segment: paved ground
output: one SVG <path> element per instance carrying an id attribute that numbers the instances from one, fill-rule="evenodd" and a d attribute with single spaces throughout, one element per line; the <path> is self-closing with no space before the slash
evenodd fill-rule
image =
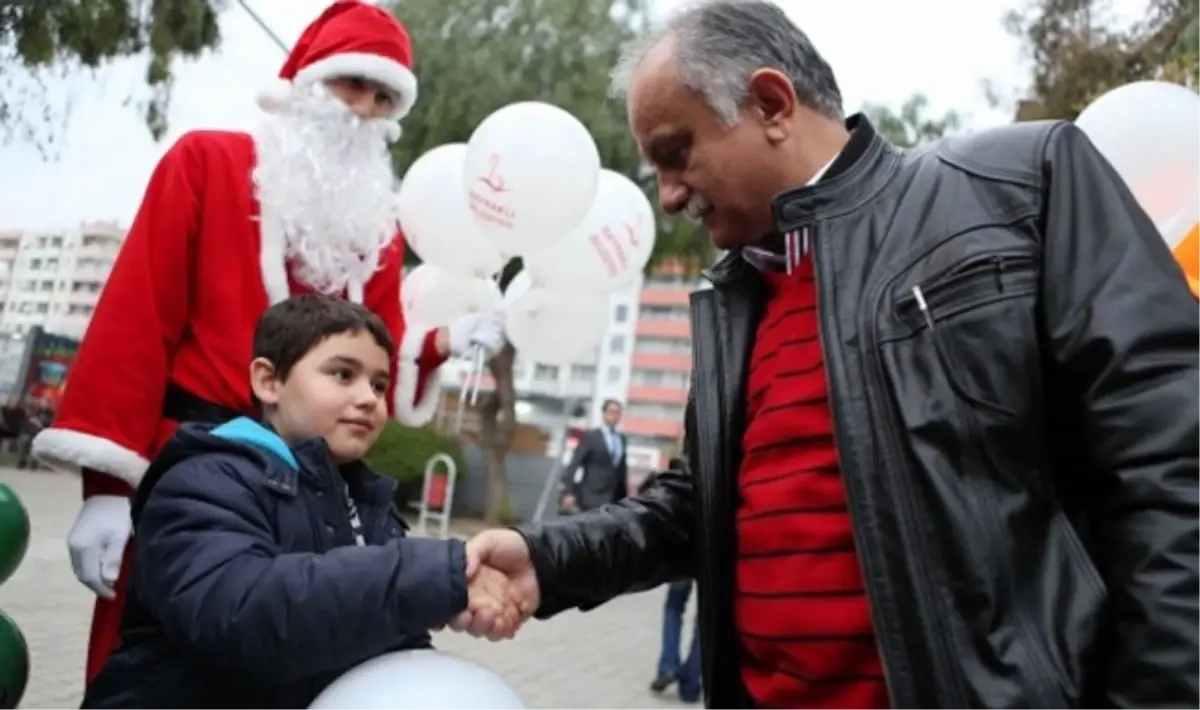
<path id="1" fill-rule="evenodd" d="M 657 699 L 646 690 L 658 652 L 662 589 L 617 600 L 589 614 L 568 613 L 548 622 L 531 622 L 516 641 L 494 644 L 451 633 L 440 634 L 435 641 L 439 647 L 475 659 L 501 674 L 521 694 L 530 708 L 625 708 L 684 707 L 676 698 Z M 78 506 L 78 480 L 64 474 L 45 472 L 32 473 L 0 468 L 0 482 L 9 484 L 20 494 L 31 514 L 34 535 L 26 558 L 14 577 L 0 588 L 0 606 L 19 623 L 30 644 L 33 673 L 21 707 L 30 708 L 78 707 L 91 600 L 90 594 L 71 574 L 64 540 Z"/>

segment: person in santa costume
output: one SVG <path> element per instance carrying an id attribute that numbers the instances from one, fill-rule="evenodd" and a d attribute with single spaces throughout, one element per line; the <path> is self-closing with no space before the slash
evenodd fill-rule
<path id="1" fill-rule="evenodd" d="M 399 137 L 399 123 L 418 98 L 411 43 L 405 28 L 386 11 L 357 0 L 337 0 L 306 29 L 282 67 L 279 84 L 259 97 L 268 118 L 256 132 L 196 131 L 182 135 L 158 163 L 82 342 L 56 421 L 32 442 L 35 455 L 51 464 L 81 472 L 84 502 L 67 540 L 75 576 L 97 594 L 87 666 L 89 684 L 116 644 L 125 588 L 125 551 L 131 535 L 130 498 L 150 461 L 183 421 L 222 421 L 254 413 L 248 382 L 252 338 L 258 318 L 272 304 L 304 291 L 338 294 L 369 307 L 387 324 L 400 348 L 393 374 L 392 414 L 406 425 L 428 422 L 436 407 L 435 370 L 448 356 L 466 354 L 481 346 L 489 354 L 504 344 L 503 319 L 499 313 L 472 314 L 439 329 L 403 321 L 400 292 L 403 240 L 397 229 L 395 183 L 387 144 Z"/>

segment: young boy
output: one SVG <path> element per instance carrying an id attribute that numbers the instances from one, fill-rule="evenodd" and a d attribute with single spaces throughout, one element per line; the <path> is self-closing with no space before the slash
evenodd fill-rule
<path id="1" fill-rule="evenodd" d="M 343 672 L 370 658 L 391 650 L 430 647 L 429 629 L 443 624 L 468 607 L 500 615 L 514 633 L 519 612 L 505 600 L 505 577 L 491 569 L 473 570 L 469 585 L 464 544 L 456 540 L 404 538 L 405 525 L 392 504 L 394 482 L 371 472 L 361 461 L 387 419 L 386 396 L 395 346 L 383 322 L 361 306 L 336 298 L 306 294 L 270 307 L 257 325 L 250 379 L 262 420 L 237 419 L 218 426 L 185 424 L 149 468 L 133 500 L 134 540 L 130 594 L 123 616 L 121 642 L 89 689 L 82 707 L 163 708 L 303 708 Z"/>

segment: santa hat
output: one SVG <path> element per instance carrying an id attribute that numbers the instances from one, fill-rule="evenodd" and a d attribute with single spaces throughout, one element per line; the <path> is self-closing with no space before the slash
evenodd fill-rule
<path id="1" fill-rule="evenodd" d="M 404 27 L 387 11 L 359 0 L 337 0 L 309 25 L 296 43 L 280 71 L 281 84 L 259 93 L 258 104 L 268 112 L 278 111 L 285 104 L 293 86 L 304 86 L 339 77 L 359 77 L 377 82 L 394 92 L 395 106 L 391 118 L 399 120 L 409 113 L 417 98 L 418 81 L 412 70 L 413 56 L 410 37 Z"/>

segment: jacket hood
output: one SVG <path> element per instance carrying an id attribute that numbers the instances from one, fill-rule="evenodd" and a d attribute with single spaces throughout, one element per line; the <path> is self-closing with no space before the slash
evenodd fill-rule
<path id="1" fill-rule="evenodd" d="M 246 458 L 252 465 L 265 471 L 268 477 L 281 477 L 294 480 L 300 471 L 300 465 L 295 452 L 269 427 L 250 418 L 242 417 L 221 424 L 201 423 L 184 423 L 149 466 L 135 493 L 131 510 L 135 526 L 141 509 L 157 481 L 171 468 L 188 459 L 199 455 L 223 452 Z"/>

